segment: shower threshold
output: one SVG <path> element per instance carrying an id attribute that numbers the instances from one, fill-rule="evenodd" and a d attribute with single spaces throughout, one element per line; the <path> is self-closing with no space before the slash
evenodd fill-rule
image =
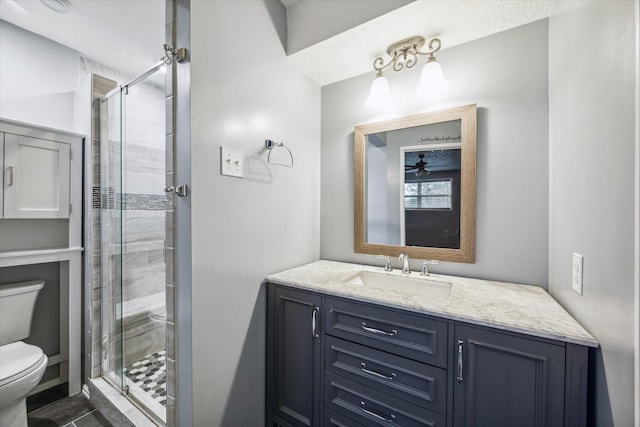
<path id="1" fill-rule="evenodd" d="M 122 394 L 120 390 L 115 387 L 107 380 L 102 376 L 97 378 L 89 379 L 88 384 L 90 399 L 91 403 L 115 426 L 126 425 L 132 425 L 138 427 L 156 427 L 165 425 L 163 421 L 158 420 L 153 417 L 132 400 Z"/>

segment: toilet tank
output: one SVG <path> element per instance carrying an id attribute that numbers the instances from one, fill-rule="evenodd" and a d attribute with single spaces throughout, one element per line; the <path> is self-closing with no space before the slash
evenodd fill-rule
<path id="1" fill-rule="evenodd" d="M 29 336 L 35 303 L 39 292 L 44 286 L 45 282 L 40 280 L 30 281 L 0 285 L 0 345 L 3 345 L 22 340 Z"/>

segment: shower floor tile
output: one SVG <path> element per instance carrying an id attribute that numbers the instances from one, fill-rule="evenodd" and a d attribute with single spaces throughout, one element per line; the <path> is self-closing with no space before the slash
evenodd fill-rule
<path id="1" fill-rule="evenodd" d="M 146 356 L 132 363 L 125 368 L 125 376 L 143 391 L 146 395 L 151 397 L 154 401 L 166 407 L 166 350 L 162 350 Z"/>

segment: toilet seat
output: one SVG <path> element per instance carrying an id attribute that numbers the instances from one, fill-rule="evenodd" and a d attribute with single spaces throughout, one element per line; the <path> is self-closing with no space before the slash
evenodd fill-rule
<path id="1" fill-rule="evenodd" d="M 41 348 L 33 345 L 27 344 L 21 341 L 16 342 L 0 346 L 0 387 L 10 383 L 22 377 L 39 368 L 42 363 L 46 358 Z"/>

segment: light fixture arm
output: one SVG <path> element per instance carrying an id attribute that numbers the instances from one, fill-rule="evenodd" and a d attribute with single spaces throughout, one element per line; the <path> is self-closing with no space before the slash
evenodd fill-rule
<path id="1" fill-rule="evenodd" d="M 435 60 L 434 54 L 440 50 L 441 46 L 441 41 L 437 38 L 432 38 L 429 42 L 427 51 L 419 50 L 425 45 L 425 39 L 420 36 L 413 36 L 392 44 L 387 48 L 387 52 L 390 58 L 386 64 L 382 56 L 374 59 L 373 68 L 378 71 L 378 76 L 382 76 L 382 71 L 391 66 L 395 72 L 399 72 L 406 68 L 413 68 L 418 62 L 418 57 L 422 55 L 429 55 L 429 61 Z"/>

